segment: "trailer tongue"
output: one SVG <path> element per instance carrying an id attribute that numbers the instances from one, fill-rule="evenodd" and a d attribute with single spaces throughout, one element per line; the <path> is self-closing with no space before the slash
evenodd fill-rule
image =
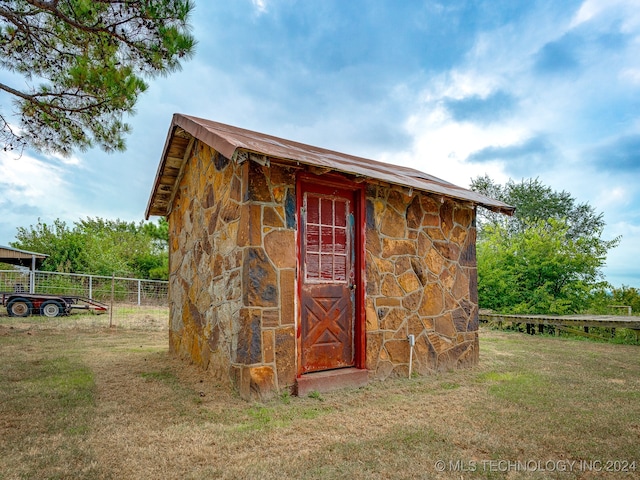
<path id="1" fill-rule="evenodd" d="M 108 309 L 107 305 L 92 299 L 80 296 L 39 294 L 32 294 L 20 292 L 14 292 L 12 293 L 0 293 L 0 303 L 6 307 L 9 316 L 16 317 L 27 317 L 32 314 L 39 314 L 48 317 L 55 317 L 70 314 L 73 309 L 87 310 L 96 313 L 105 313 Z"/>

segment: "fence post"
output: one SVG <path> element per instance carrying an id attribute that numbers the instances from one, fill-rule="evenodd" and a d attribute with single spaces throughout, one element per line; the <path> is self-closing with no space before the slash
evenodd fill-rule
<path id="1" fill-rule="evenodd" d="M 111 293 L 110 309 L 109 310 L 110 318 L 109 327 L 112 328 L 113 324 L 113 308 L 114 302 L 115 282 L 115 274 L 112 274 Z"/>
<path id="2" fill-rule="evenodd" d="M 92 299 L 92 277 L 90 274 L 89 279 L 89 298 Z"/>
<path id="3" fill-rule="evenodd" d="M 35 291 L 35 280 L 36 260 L 35 255 L 32 255 L 32 259 L 29 278 L 30 278 L 29 283 L 29 293 L 34 295 Z"/>
<path id="4" fill-rule="evenodd" d="M 138 292 L 137 299 L 137 305 L 140 306 L 141 304 L 141 280 L 138 280 L 137 285 L 138 289 L 137 294 Z"/>

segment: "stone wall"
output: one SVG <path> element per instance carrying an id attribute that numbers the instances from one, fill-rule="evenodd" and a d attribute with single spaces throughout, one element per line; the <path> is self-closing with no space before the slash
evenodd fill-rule
<path id="1" fill-rule="evenodd" d="M 295 169 L 273 163 L 267 168 L 250 160 L 238 165 L 197 141 L 180 182 L 170 215 L 170 347 L 172 351 L 207 370 L 221 383 L 235 386 L 243 398 L 262 398 L 296 385 L 297 357 L 295 327 L 296 277 L 296 214 Z M 368 186 L 366 194 L 366 366 L 372 379 L 408 374 L 409 353 L 408 334 L 415 334 L 414 371 L 423 374 L 476 362 L 478 358 L 478 330 L 475 249 L 475 211 L 473 207 L 448 199 L 420 193 L 409 196 L 388 187 Z"/>
<path id="2" fill-rule="evenodd" d="M 383 379 L 390 376 L 407 376 L 410 352 L 407 336 L 413 334 L 416 340 L 413 361 L 413 371 L 424 374 L 478 362 L 478 327 L 475 211 L 473 207 L 443 197 L 421 193 L 407 196 L 398 191 L 378 186 L 369 186 L 366 196 L 366 328 L 367 342 L 366 363 L 372 377 Z"/>
<path id="3" fill-rule="evenodd" d="M 242 306 L 242 272 L 243 252 L 237 245 L 242 203 L 242 172 L 240 168 L 204 144 L 196 142 L 179 185 L 169 218 L 170 281 L 169 285 L 170 323 L 169 336 L 170 350 L 207 370 L 220 382 L 228 385 L 232 353 L 237 347 L 237 318 Z"/>
<path id="4" fill-rule="evenodd" d="M 235 386 L 244 398 L 263 397 L 293 385 L 296 377 L 295 322 L 295 174 L 286 168 L 277 166 L 268 168 L 249 161 L 238 166 L 201 142 L 197 143 L 185 168 L 169 219 L 170 229 L 170 347 L 173 352 L 210 371 L 219 382 Z"/>
<path id="5" fill-rule="evenodd" d="M 239 319 L 237 339 L 238 344 L 231 373 L 242 397 L 246 398 L 253 397 L 263 398 L 279 391 L 292 387 L 296 382 L 295 291 L 296 260 L 295 227 L 296 202 L 295 197 L 295 170 L 273 164 L 268 168 L 249 161 L 243 164 L 246 189 L 240 219 L 241 229 L 238 236 L 238 247 L 243 251 L 243 267 L 242 272 L 243 296 Z"/>

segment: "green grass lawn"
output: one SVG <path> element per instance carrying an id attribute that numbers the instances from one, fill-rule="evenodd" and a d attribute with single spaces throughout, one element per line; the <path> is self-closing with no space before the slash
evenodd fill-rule
<path id="1" fill-rule="evenodd" d="M 198 369 L 167 354 L 167 331 L 96 328 L 32 328 L 0 322 L 0 479 L 29 478 L 203 478 L 308 479 L 521 478 L 640 478 L 640 347 L 491 331 L 481 332 L 481 361 L 477 367 L 429 376 L 369 383 L 368 387 L 296 398 L 285 394 L 266 403 L 246 403 Z"/>

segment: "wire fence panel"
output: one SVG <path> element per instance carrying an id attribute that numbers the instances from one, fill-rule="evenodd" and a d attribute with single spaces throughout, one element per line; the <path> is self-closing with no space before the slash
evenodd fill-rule
<path id="1" fill-rule="evenodd" d="M 167 328 L 168 320 L 168 282 L 164 281 L 53 272 L 10 270 L 0 270 L 0 293 L 4 293 L 5 304 L 6 309 L 0 308 L 1 321 L 6 322 L 8 314 L 11 318 L 17 317 L 22 321 L 27 317 L 32 316 L 31 322 L 49 317 L 48 326 L 55 317 L 60 324 L 77 327 L 102 325 L 132 328 Z"/>

